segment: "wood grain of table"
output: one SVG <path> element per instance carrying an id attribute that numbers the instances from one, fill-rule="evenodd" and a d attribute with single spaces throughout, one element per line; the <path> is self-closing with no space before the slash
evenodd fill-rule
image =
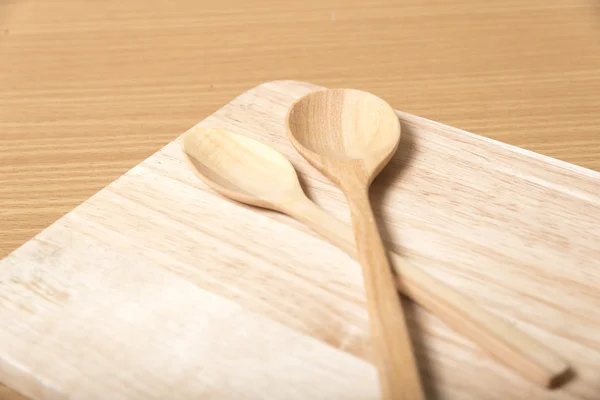
<path id="1" fill-rule="evenodd" d="M 240 93 L 266 80 L 287 79 L 310 81 L 327 87 L 352 87 L 372 91 L 399 109 L 600 171 L 600 3 L 593 0 L 506 0 L 502 1 L 388 0 L 308 0 L 296 2 L 262 0 L 217 2 L 137 0 L 91 2 L 71 0 L 0 0 L 0 253 L 2 257 L 184 131 Z M 22 399 L 17 393 L 0 386 L 0 399 Z"/>

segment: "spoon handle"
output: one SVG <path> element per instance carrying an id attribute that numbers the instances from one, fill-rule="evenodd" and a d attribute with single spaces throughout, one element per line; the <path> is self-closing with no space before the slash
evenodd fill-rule
<path id="1" fill-rule="evenodd" d="M 369 315 L 371 338 L 374 348 L 375 363 L 379 371 L 383 399 L 406 399 L 415 400 L 424 398 L 423 392 L 400 297 L 395 286 L 395 281 L 370 203 L 367 190 L 360 190 L 347 196 L 351 211 L 359 261 L 362 267 Z"/>
<path id="2" fill-rule="evenodd" d="M 390 251 L 388 253 L 392 266 L 399 275 L 396 279 L 396 286 L 406 295 L 441 319 L 448 327 L 470 339 L 493 357 L 529 380 L 539 385 L 549 387 L 554 386 L 567 371 L 568 366 L 560 357 L 544 345 L 505 320 L 477 306 L 473 300 L 455 290 L 411 263 L 398 254 Z M 304 195 L 293 202 L 283 211 L 304 224 L 355 259 L 358 257 L 351 228 L 324 210 Z"/>

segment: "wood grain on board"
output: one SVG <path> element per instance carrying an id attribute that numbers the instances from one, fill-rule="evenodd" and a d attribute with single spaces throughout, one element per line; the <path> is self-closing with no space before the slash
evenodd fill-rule
<path id="1" fill-rule="evenodd" d="M 331 399 L 375 398 L 379 395 L 375 369 L 372 365 L 367 314 L 360 267 L 348 257 L 287 216 L 234 203 L 216 194 L 197 178 L 186 163 L 177 140 L 132 169 L 0 262 L 2 289 L 0 345 L 0 380 L 34 399 L 232 398 Z M 409 322 L 422 375 L 430 397 L 457 399 L 521 399 L 525 392 L 529 399 L 592 399 L 600 390 L 600 297 L 598 293 L 600 248 L 600 173 L 518 149 L 399 111 L 403 132 L 400 150 L 371 188 L 376 214 L 393 249 L 486 308 L 555 349 L 572 365 L 577 377 L 557 391 L 550 392 L 520 378 L 415 305 L 408 308 Z M 320 87 L 292 81 L 276 81 L 249 90 L 198 125 L 233 130 L 268 143 L 289 158 L 297 169 L 309 196 L 348 223 L 348 210 L 342 193 L 298 155 L 285 135 L 284 117 L 293 100 Z"/>
<path id="2" fill-rule="evenodd" d="M 0 254 L 1 258 L 236 95 L 266 80 L 290 78 L 316 82 L 331 87 L 354 87 L 371 91 L 390 101 L 393 107 L 597 170 L 600 162 L 600 5 L 594 0 L 508 0 L 410 1 L 378 0 L 368 2 L 353 0 L 308 0 L 301 2 L 274 2 L 266 0 L 205 2 L 189 1 L 108 0 L 100 2 L 53 0 L 0 0 Z M 0 399 L 22 398 L 6 388 L 0 388 Z"/>

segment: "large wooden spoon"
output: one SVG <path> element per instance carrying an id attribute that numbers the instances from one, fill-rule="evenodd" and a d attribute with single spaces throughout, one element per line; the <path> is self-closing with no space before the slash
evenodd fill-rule
<path id="1" fill-rule="evenodd" d="M 351 256 L 357 258 L 356 250 L 351 228 L 322 209 L 309 199 L 303 191 L 293 167 L 284 156 L 269 146 L 242 135 L 219 129 L 194 128 L 182 136 L 181 141 L 183 149 L 194 173 L 209 186 L 222 195 L 240 202 L 285 213 L 300 221 Z M 475 305 L 473 301 L 425 272 L 421 268 L 411 265 L 398 254 L 390 252 L 390 258 L 395 269 L 403 278 L 395 280 L 397 287 L 405 294 L 438 317 L 452 329 L 469 338 L 501 362 L 539 385 L 550 386 L 566 371 L 566 365 L 562 360 L 540 343 L 507 322 Z"/>
<path id="2" fill-rule="evenodd" d="M 400 126 L 398 118 L 391 106 L 381 99 L 369 93 L 348 89 L 338 89 L 314 92 L 300 99 L 292 105 L 287 116 L 287 126 L 290 139 L 301 155 L 340 187 L 347 199 L 350 207 L 359 261 L 362 266 L 369 313 L 372 343 L 375 349 L 375 362 L 379 370 L 382 391 L 384 399 L 422 399 L 423 394 L 402 306 L 394 285 L 394 278 L 371 206 L 368 193 L 370 184 L 396 151 L 400 138 Z"/>

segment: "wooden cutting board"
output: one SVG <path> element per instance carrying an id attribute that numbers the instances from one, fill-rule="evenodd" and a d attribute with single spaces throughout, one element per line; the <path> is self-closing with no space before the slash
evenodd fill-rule
<path id="1" fill-rule="evenodd" d="M 185 163 L 176 139 L 32 239 L 0 262 L 0 381 L 35 399 L 372 399 L 378 396 L 376 373 L 369 361 L 371 353 L 361 271 L 357 263 L 291 219 L 275 213 L 237 204 L 222 198 L 197 179 Z M 373 202 L 385 235 L 397 251 L 434 275 L 556 350 L 572 364 L 577 377 L 558 391 L 548 391 L 523 380 L 417 306 L 409 307 L 409 320 L 424 380 L 431 399 L 600 399 L 600 174 L 398 111 L 403 131 L 399 152 L 372 187 Z M 284 116 L 292 101 L 320 87 L 291 80 L 266 83 L 246 92 L 199 124 L 229 129 L 263 141 L 286 155 L 298 170 L 307 193 L 334 214 L 350 222 L 344 196 L 295 152 L 285 135 Z"/>

